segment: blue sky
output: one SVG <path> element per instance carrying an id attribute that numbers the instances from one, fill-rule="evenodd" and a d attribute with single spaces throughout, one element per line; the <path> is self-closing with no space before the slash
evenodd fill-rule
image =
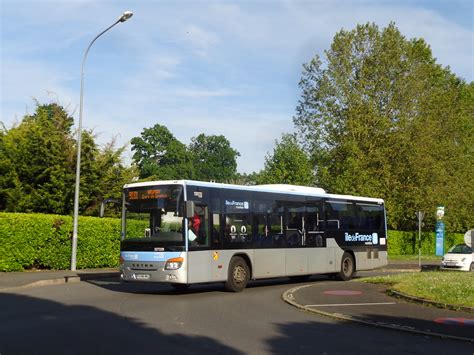
<path id="1" fill-rule="evenodd" d="M 438 63 L 451 68 L 454 73 L 468 81 L 473 81 L 473 1 L 220 1 L 30 0 L 1 0 L 1 121 L 9 128 L 35 109 L 34 98 L 42 103 L 58 102 L 78 118 L 81 61 L 85 49 L 94 36 L 111 24 L 127 9 L 135 13 L 130 20 L 115 27 L 96 42 L 89 53 L 85 72 L 84 127 L 95 131 L 101 144 L 109 142 L 114 136 L 120 146 L 156 123 L 164 125 L 183 143 L 189 144 L 191 138 L 201 133 L 225 135 L 241 155 L 238 160 L 238 170 L 243 173 L 263 169 L 265 155 L 273 150 L 275 141 L 285 132 L 293 132 L 292 121 L 300 94 L 298 86 L 302 65 L 317 54 L 322 56 L 339 29 L 352 29 L 359 23 L 374 22 L 383 28 L 392 20 L 407 38 L 422 37 L 430 44 Z M 123 158 L 129 163 L 132 154 L 129 148 Z"/>

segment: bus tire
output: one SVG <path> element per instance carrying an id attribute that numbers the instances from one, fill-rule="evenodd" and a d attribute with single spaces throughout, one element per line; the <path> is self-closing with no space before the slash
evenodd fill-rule
<path id="1" fill-rule="evenodd" d="M 225 290 L 232 292 L 241 292 L 246 286 L 250 278 L 250 271 L 249 267 L 243 258 L 237 256 L 232 258 L 229 264 L 228 275 L 227 280 L 225 284 Z"/>
<path id="2" fill-rule="evenodd" d="M 337 274 L 337 278 L 340 280 L 345 281 L 349 280 L 353 277 L 355 270 L 355 264 L 353 256 L 349 253 L 348 252 L 344 252 L 341 262 L 341 271 Z"/>

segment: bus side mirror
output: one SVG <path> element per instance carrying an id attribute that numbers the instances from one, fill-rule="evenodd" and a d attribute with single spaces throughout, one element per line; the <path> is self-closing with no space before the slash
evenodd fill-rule
<path id="1" fill-rule="evenodd" d="M 104 217 L 105 210 L 107 202 L 108 203 L 112 203 L 115 205 L 119 205 L 121 204 L 121 200 L 117 199 L 106 199 L 102 201 L 100 207 L 99 216 L 100 218 Z"/>
<path id="2" fill-rule="evenodd" d="M 185 208 L 185 216 L 186 218 L 190 218 L 194 216 L 195 212 L 195 205 L 194 201 L 186 201 Z"/>

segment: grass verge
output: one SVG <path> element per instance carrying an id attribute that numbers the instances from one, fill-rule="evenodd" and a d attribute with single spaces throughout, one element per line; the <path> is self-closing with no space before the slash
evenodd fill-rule
<path id="1" fill-rule="evenodd" d="M 434 272 L 421 272 L 363 278 L 358 280 L 362 282 L 376 283 L 388 285 L 392 289 L 408 295 L 432 301 L 459 306 L 463 306 L 474 307 L 474 273 L 470 272 L 463 272 L 438 271 Z"/>
<path id="2" fill-rule="evenodd" d="M 418 261 L 419 258 L 418 255 L 389 255 L 388 257 L 389 261 Z M 421 255 L 421 260 L 425 262 L 441 263 L 441 256 L 431 255 Z"/>

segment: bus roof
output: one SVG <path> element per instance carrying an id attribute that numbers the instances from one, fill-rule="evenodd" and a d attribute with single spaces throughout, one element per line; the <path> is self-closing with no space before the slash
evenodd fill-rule
<path id="1" fill-rule="evenodd" d="M 349 195 L 329 194 L 322 188 L 283 184 L 252 185 L 250 186 L 198 181 L 190 180 L 161 180 L 159 181 L 151 181 L 132 183 L 124 185 L 124 188 L 131 188 L 164 185 L 171 185 L 194 186 L 227 189 L 236 189 L 245 191 L 266 192 L 287 194 L 304 196 L 323 197 L 328 198 L 354 200 L 379 203 L 380 204 L 384 202 L 383 199 Z"/>

